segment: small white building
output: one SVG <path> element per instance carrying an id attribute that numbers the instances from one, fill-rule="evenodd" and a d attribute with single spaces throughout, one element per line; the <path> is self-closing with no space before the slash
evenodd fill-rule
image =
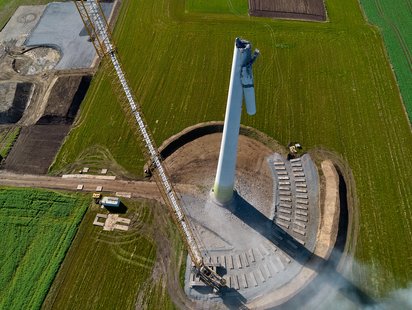
<path id="1" fill-rule="evenodd" d="M 117 197 L 112 197 L 106 196 L 101 199 L 100 204 L 104 206 L 105 207 L 119 207 L 120 203 L 120 199 Z"/>

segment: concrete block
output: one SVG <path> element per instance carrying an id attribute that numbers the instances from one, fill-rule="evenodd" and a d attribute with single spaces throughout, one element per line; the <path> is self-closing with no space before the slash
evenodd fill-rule
<path id="1" fill-rule="evenodd" d="M 255 271 L 257 275 L 257 277 L 259 280 L 259 281 L 263 283 L 267 281 L 266 280 L 263 275 L 260 269 L 258 269 Z"/>
<path id="2" fill-rule="evenodd" d="M 275 273 L 277 273 L 281 270 L 279 269 L 278 269 L 276 265 L 273 261 L 269 261 L 269 268 L 273 271 L 273 275 Z"/>
<path id="3" fill-rule="evenodd" d="M 303 236 L 306 236 L 306 232 L 305 232 L 302 230 L 294 228 L 293 231 Z"/>
<path id="4" fill-rule="evenodd" d="M 227 268 L 226 261 L 226 257 L 222 255 L 220 258 L 220 261 L 222 265 L 225 269 Z"/>
<path id="5" fill-rule="evenodd" d="M 308 222 L 308 219 L 303 217 L 297 216 L 296 215 L 295 219 L 302 222 Z"/>
<path id="6" fill-rule="evenodd" d="M 279 209 L 279 212 L 291 215 L 292 213 L 292 211 L 291 210 L 283 209 Z"/>
<path id="7" fill-rule="evenodd" d="M 242 253 L 242 260 L 245 266 L 248 267 L 250 266 L 247 253 Z"/>
<path id="8" fill-rule="evenodd" d="M 292 201 L 291 198 L 287 197 L 280 197 L 281 202 L 282 201 L 286 201 L 291 202 Z"/>
<path id="9" fill-rule="evenodd" d="M 281 226 L 287 229 L 289 229 L 289 225 L 285 223 L 281 222 L 277 220 L 276 219 L 276 224 Z"/>
<path id="10" fill-rule="evenodd" d="M 280 258 L 281 257 L 277 256 L 275 258 L 275 262 L 277 265 L 277 266 L 280 270 L 284 270 L 285 269 L 285 265 L 284 264 Z"/>
<path id="11" fill-rule="evenodd" d="M 290 185 L 290 182 L 288 181 L 279 181 L 279 185 Z"/>
<path id="12" fill-rule="evenodd" d="M 251 285 L 252 286 L 257 287 L 258 285 L 257 281 L 256 280 L 255 276 L 253 272 L 251 272 L 249 273 L 249 277 Z"/>
<path id="13" fill-rule="evenodd" d="M 230 254 L 229 256 L 226 256 L 226 262 L 229 269 L 234 269 L 233 258 Z"/>
<path id="14" fill-rule="evenodd" d="M 282 215 L 279 215 L 278 218 L 282 220 L 290 222 L 291 220 L 291 219 Z"/>
<path id="15" fill-rule="evenodd" d="M 234 288 L 237 290 L 241 289 L 240 288 L 239 283 L 239 279 L 237 275 L 235 275 L 234 278 Z"/>
<path id="16" fill-rule="evenodd" d="M 284 191 L 290 191 L 290 187 L 286 186 L 279 186 L 279 190 Z"/>
<path id="17" fill-rule="evenodd" d="M 294 221 L 294 224 L 304 229 L 306 229 L 306 225 L 303 223 L 296 221 Z"/>
<path id="18" fill-rule="evenodd" d="M 308 213 L 306 211 L 296 210 L 296 214 L 304 216 L 308 216 Z"/>
<path id="19" fill-rule="evenodd" d="M 246 274 L 242 274 L 241 276 L 243 288 L 248 288 L 248 283 L 247 281 Z"/>
<path id="20" fill-rule="evenodd" d="M 237 267 L 238 269 L 242 269 L 243 267 L 243 266 L 242 262 L 241 257 L 240 255 L 236 255 L 236 259 Z"/>
<path id="21" fill-rule="evenodd" d="M 256 261 L 255 258 L 253 249 L 250 249 L 248 253 L 249 253 L 249 257 L 251 262 L 255 262 Z"/>
<path id="22" fill-rule="evenodd" d="M 271 278 L 272 276 L 272 274 L 269 269 L 267 265 L 265 263 L 262 267 L 262 271 L 264 272 L 264 276 L 267 278 Z"/>
<path id="23" fill-rule="evenodd" d="M 291 196 L 291 192 L 289 191 L 279 191 L 279 194 L 283 196 Z"/>

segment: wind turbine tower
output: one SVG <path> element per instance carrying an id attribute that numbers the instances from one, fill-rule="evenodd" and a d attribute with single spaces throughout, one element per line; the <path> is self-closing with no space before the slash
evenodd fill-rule
<path id="1" fill-rule="evenodd" d="M 257 49 L 252 53 L 252 48 L 250 42 L 236 37 L 235 43 L 228 96 L 224 126 L 220 152 L 213 192 L 215 200 L 220 204 L 228 204 L 233 198 L 238 139 L 240 124 L 243 98 L 244 99 L 247 113 L 253 116 L 256 112 L 255 95 L 252 68 L 254 62 L 259 54 Z"/>

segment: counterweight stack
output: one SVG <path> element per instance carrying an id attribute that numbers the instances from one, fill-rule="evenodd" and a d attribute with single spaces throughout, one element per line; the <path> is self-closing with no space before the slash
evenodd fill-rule
<path id="1" fill-rule="evenodd" d="M 141 112 L 139 105 L 135 100 L 124 74 L 112 42 L 108 25 L 99 2 L 96 0 L 81 1 L 74 1 L 86 28 L 100 58 L 109 57 L 112 65 L 118 78 L 116 82 L 121 86 L 122 91 L 126 98 L 131 111 L 140 134 L 146 157 L 151 162 L 155 179 L 161 193 L 174 218 L 187 245 L 189 254 L 195 266 L 195 272 L 203 282 L 212 287 L 215 293 L 227 284 L 225 280 L 204 263 L 199 247 L 194 237 L 194 234 L 186 217 L 180 200 L 174 189 L 167 172 L 162 162 L 160 155 Z"/>

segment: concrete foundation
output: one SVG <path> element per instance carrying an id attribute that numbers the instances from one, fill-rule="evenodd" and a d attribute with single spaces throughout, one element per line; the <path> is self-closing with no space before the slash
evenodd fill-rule
<path id="1" fill-rule="evenodd" d="M 316 168 L 308 155 L 297 161 L 305 173 L 306 183 L 306 195 L 297 191 L 303 183 L 301 182 L 300 171 L 295 173 L 290 162 L 277 153 L 265 159 L 265 163 L 272 172 L 273 182 L 273 199 L 267 204 L 262 204 L 266 192 L 250 186 L 253 180 L 243 180 L 239 174 L 232 202 L 223 206 L 215 203 L 211 196 L 206 196 L 200 199 L 196 197 L 184 197 L 186 209 L 199 242 L 204 248 L 204 254 L 212 265 L 217 266 L 217 271 L 227 279 L 227 286 L 220 295 L 214 295 L 208 287 L 191 282 L 190 268 L 191 264 L 189 257 L 187 263 L 185 291 L 191 299 L 196 300 L 199 306 L 223 308 L 237 307 L 257 301 L 275 290 L 283 291 L 272 302 L 277 303 L 290 298 L 306 284 L 307 278 L 298 276 L 315 247 L 320 215 L 319 204 L 319 180 Z M 285 170 L 289 178 L 289 196 L 283 189 L 281 192 L 280 180 L 285 174 L 277 172 L 275 164 L 281 162 L 286 166 Z M 291 203 L 288 209 L 282 201 L 286 198 Z"/>

